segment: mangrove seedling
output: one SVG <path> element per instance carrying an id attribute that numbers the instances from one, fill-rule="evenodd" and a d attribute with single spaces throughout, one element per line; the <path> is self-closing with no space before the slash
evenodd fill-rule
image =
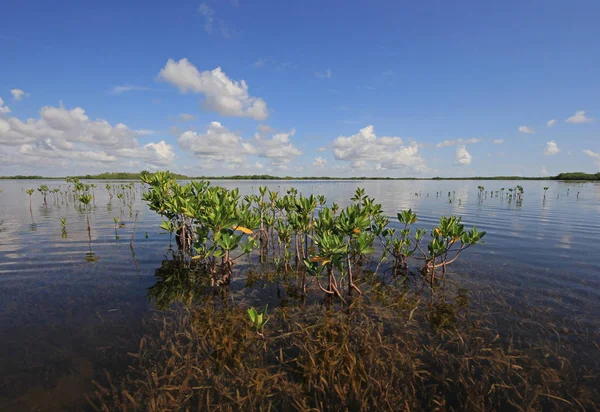
<path id="1" fill-rule="evenodd" d="M 326 297 L 337 296 L 340 300 L 344 301 L 338 288 L 338 282 L 336 278 L 334 269 L 338 269 L 341 273 L 344 265 L 347 251 L 347 244 L 342 234 L 334 233 L 328 230 L 321 231 L 317 230 L 313 239 L 319 250 L 317 255 L 310 258 L 310 262 L 317 262 L 326 268 L 326 272 L 328 280 L 327 290 L 320 284 L 319 277 L 315 277 L 318 285 L 321 290 L 326 293 Z M 308 271 L 312 274 L 311 270 Z"/>
<path id="2" fill-rule="evenodd" d="M 86 212 L 86 216 L 89 245 L 89 252 L 86 256 L 86 261 L 93 262 L 98 259 L 92 251 L 91 244 L 91 229 L 89 212 L 87 207 L 92 200 L 92 195 L 86 192 L 79 196 L 79 200 L 82 204 Z"/>
<path id="3" fill-rule="evenodd" d="M 112 192 L 111 191 L 112 186 L 110 184 L 106 184 L 106 186 L 105 186 L 109 194 L 109 203 L 112 200 L 113 196 Z"/>
<path id="4" fill-rule="evenodd" d="M 416 229 L 414 240 L 410 237 L 411 231 L 410 227 L 416 223 L 418 219 L 416 214 L 410 209 L 399 212 L 397 218 L 400 224 L 404 225 L 402 229 L 398 231 L 399 236 L 395 236 L 396 232 L 394 229 L 380 229 L 387 225 L 387 220 L 377 219 L 383 222 L 375 226 L 375 233 L 382 241 L 384 249 L 384 256 L 388 253 L 394 258 L 393 269 L 393 274 L 396 275 L 399 270 L 406 272 L 408 265 L 408 259 L 413 256 L 417 249 L 420 248 L 420 244 L 425 234 L 425 229 Z"/>
<path id="5" fill-rule="evenodd" d="M 139 213 L 139 211 L 136 211 L 134 219 L 133 227 L 132 231 L 132 235 L 130 243 L 130 248 L 132 248 L 133 249 L 135 233 L 136 229 L 136 225 Z"/>
<path id="6" fill-rule="evenodd" d="M 32 196 L 34 192 L 34 189 L 27 189 L 26 192 L 29 196 L 30 200 L 30 213 L 32 221 L 32 224 L 34 224 L 32 209 Z"/>
<path id="7" fill-rule="evenodd" d="M 160 228 L 169 232 L 169 233 L 173 233 L 175 229 L 172 221 L 162 221 L 160 225 L 159 226 Z M 118 223 L 118 218 L 114 218 L 116 223 L 117 221 Z"/>
<path id="8" fill-rule="evenodd" d="M 60 220 L 62 228 L 62 237 L 65 238 L 67 237 L 66 224 L 66 218 L 60 218 Z"/>
<path id="9" fill-rule="evenodd" d="M 296 229 L 297 237 L 296 246 L 297 262 L 301 262 L 308 254 L 308 237 L 312 223 L 312 216 L 317 204 L 317 200 L 313 194 L 308 197 L 304 197 L 301 195 L 295 199 L 295 219 L 291 222 L 293 227 Z"/>
<path id="10" fill-rule="evenodd" d="M 333 215 L 336 215 L 339 209 L 339 205 L 335 203 L 332 203 L 331 209 L 333 213 Z"/>
<path id="11" fill-rule="evenodd" d="M 431 286 L 433 283 L 433 279 L 438 268 L 442 268 L 442 280 L 445 276 L 447 266 L 457 260 L 460 254 L 468 248 L 476 244 L 482 243 L 481 239 L 485 236 L 486 232 L 477 230 L 475 225 L 471 231 L 466 231 L 460 217 L 452 216 L 448 217 L 442 216 L 437 227 L 431 231 L 431 240 L 429 240 L 427 250 L 424 254 L 426 263 L 422 270 L 423 274 L 429 274 Z M 453 256 L 448 255 L 453 254 Z"/>
<path id="12" fill-rule="evenodd" d="M 362 294 L 359 288 L 354 284 L 351 254 L 355 254 L 358 256 L 371 253 L 375 250 L 372 246 L 374 240 L 374 236 L 364 232 L 370 225 L 369 210 L 357 204 L 348 207 L 342 211 L 337 220 L 335 227 L 340 234 L 344 235 L 346 246 L 344 252 L 345 256 L 346 272 L 348 276 L 348 294 L 351 295 L 353 289 Z M 363 196 L 359 196 L 359 188 L 354 197 L 363 200 L 367 198 L 364 195 L 364 190 L 362 190 Z"/>
<path id="13" fill-rule="evenodd" d="M 515 189 L 517 193 L 516 192 L 517 200 L 518 202 L 522 202 L 524 193 L 524 190 L 522 186 L 521 185 L 517 185 Z"/>
<path id="14" fill-rule="evenodd" d="M 59 188 L 55 188 L 50 191 L 53 195 L 54 203 L 55 203 L 59 200 L 60 186 Z"/>
<path id="15" fill-rule="evenodd" d="M 92 200 L 92 196 L 88 193 L 85 193 L 79 196 L 79 201 L 85 206 L 89 205 Z"/>
<path id="16" fill-rule="evenodd" d="M 47 185 L 41 185 L 37 190 L 43 195 L 44 205 L 47 205 L 47 195 L 50 191 Z"/>
<path id="17" fill-rule="evenodd" d="M 485 189 L 483 185 L 482 187 L 481 185 L 477 187 L 478 191 L 478 200 L 481 202 L 483 199 L 483 193 Z"/>
<path id="18" fill-rule="evenodd" d="M 260 313 L 253 307 L 247 310 L 249 318 L 258 335 L 264 338 L 264 327 L 269 320 L 266 316 L 268 305 L 265 305 Z"/>
<path id="19" fill-rule="evenodd" d="M 292 239 L 292 229 L 290 225 L 285 221 L 280 218 L 275 226 L 275 231 L 277 232 L 277 236 L 280 254 L 283 246 L 283 257 L 282 255 L 284 272 L 287 272 L 289 266 L 291 255 L 288 250 Z"/>
<path id="20" fill-rule="evenodd" d="M 119 203 L 120 207 L 120 216 L 122 220 L 123 214 L 122 202 Z M 117 196 L 117 197 L 120 201 L 121 199 L 122 201 L 123 195 L 122 193 L 118 193 Z"/>
<path id="21" fill-rule="evenodd" d="M 350 199 L 354 202 L 361 202 L 365 196 L 365 189 L 363 188 L 356 188 L 354 196 Z"/>
<path id="22" fill-rule="evenodd" d="M 117 229 L 119 221 L 119 219 L 118 217 L 114 217 L 113 220 L 114 220 L 115 238 L 117 241 L 119 238 L 118 233 L 118 229 Z"/>

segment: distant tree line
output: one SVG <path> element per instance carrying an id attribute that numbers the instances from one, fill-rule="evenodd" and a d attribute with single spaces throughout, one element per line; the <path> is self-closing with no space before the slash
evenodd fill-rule
<path id="1" fill-rule="evenodd" d="M 13 176 L 0 176 L 0 179 L 15 179 L 30 180 L 45 179 L 44 177 L 37 175 L 17 175 Z"/>
<path id="2" fill-rule="evenodd" d="M 473 177 L 434 177 L 430 180 L 550 180 L 554 177 L 538 177 L 516 176 L 477 176 Z"/>
<path id="3" fill-rule="evenodd" d="M 572 172 L 568 173 L 561 173 L 552 179 L 559 180 L 569 180 L 590 181 L 600 181 L 600 173 L 591 174 L 580 172 Z"/>
<path id="4" fill-rule="evenodd" d="M 107 172 L 99 174 L 93 175 L 88 174 L 83 176 L 74 176 L 80 179 L 105 180 L 139 180 L 141 175 L 145 173 L 150 173 L 147 171 L 143 171 L 141 172 L 136 172 L 132 173 L 128 172 Z M 171 173 L 178 179 L 189 179 L 189 177 L 181 174 Z"/>
<path id="5" fill-rule="evenodd" d="M 591 174 L 580 172 L 571 172 L 569 173 L 561 173 L 556 176 L 540 177 L 506 176 L 498 176 L 484 177 L 480 176 L 472 177 L 439 177 L 427 178 L 405 177 L 396 178 L 390 177 L 339 177 L 321 176 L 301 177 L 262 175 L 243 175 L 221 176 L 205 176 L 191 177 L 180 174 L 172 173 L 175 178 L 181 180 L 249 180 L 554 180 L 577 181 L 600 181 L 600 173 Z M 78 176 L 72 176 L 80 179 L 103 180 L 139 180 L 141 175 L 149 171 L 143 171 L 138 173 L 122 172 L 109 172 L 93 175 L 90 174 Z M 59 178 L 55 177 L 50 178 L 37 175 L 18 175 L 14 176 L 0 176 L 0 179 L 26 179 L 30 180 L 39 179 L 64 179 L 64 177 Z"/>
<path id="6" fill-rule="evenodd" d="M 203 179 L 204 180 L 401 180 L 413 180 L 416 178 L 402 178 L 380 177 L 342 177 L 320 176 L 307 176 L 301 177 L 283 176 L 261 175 L 233 175 L 231 176 L 202 176 L 190 178 L 197 180 Z"/>

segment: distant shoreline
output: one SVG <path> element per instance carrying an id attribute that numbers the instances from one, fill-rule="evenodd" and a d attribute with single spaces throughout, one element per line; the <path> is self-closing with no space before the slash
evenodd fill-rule
<path id="1" fill-rule="evenodd" d="M 315 180 L 341 180 L 345 181 L 360 180 L 387 180 L 392 181 L 413 180 L 417 181 L 438 180 L 525 180 L 549 181 L 553 180 L 572 181 L 600 181 L 600 173 L 592 174 L 577 172 L 571 172 L 569 173 L 562 173 L 556 176 L 538 177 L 506 176 L 446 177 L 431 177 L 427 178 L 411 177 L 361 177 L 357 176 L 351 177 L 330 177 L 326 176 L 304 177 L 260 175 L 207 176 L 202 176 L 194 177 L 177 174 L 172 174 L 179 180 L 281 180 L 292 181 Z M 28 175 L 0 176 L 0 180 L 64 180 L 68 177 L 76 177 L 80 179 L 95 180 L 139 180 L 141 173 L 134 173 L 115 172 L 93 175 L 88 175 L 57 177 L 48 177 L 36 175 Z"/>

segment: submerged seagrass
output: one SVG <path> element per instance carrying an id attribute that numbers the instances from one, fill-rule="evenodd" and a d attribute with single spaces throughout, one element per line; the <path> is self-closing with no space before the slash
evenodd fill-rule
<path id="1" fill-rule="evenodd" d="M 581 378 L 587 371 L 576 370 L 567 359 L 575 357 L 567 345 L 557 346 L 551 339 L 553 332 L 551 326 L 540 327 L 537 343 L 515 342 L 508 336 L 499 336 L 495 327 L 485 319 L 485 313 L 470 313 L 462 291 L 449 290 L 430 301 L 401 290 L 401 281 L 385 283 L 375 276 L 364 279 L 365 297 L 356 299 L 342 310 L 331 310 L 318 305 L 288 305 L 270 312 L 268 325 L 263 334 L 256 334 L 250 326 L 242 303 L 235 304 L 213 294 L 195 295 L 196 301 L 183 310 L 156 316 L 148 334 L 140 340 L 139 352 L 131 354 L 133 362 L 125 377 L 114 378 L 109 375 L 100 383 L 96 382 L 96 397 L 89 400 L 96 410 L 112 411 L 239 410 L 477 410 L 561 410 L 575 408 L 591 411 L 599 406 L 597 389 Z M 294 282 L 293 275 L 282 275 L 283 290 L 289 290 Z M 594 363 L 593 353 L 586 360 Z M 516 327 L 532 328 L 529 324 Z"/>
<path id="2" fill-rule="evenodd" d="M 259 193 L 240 200 L 237 192 L 199 182 L 181 186 L 166 174 L 144 175 L 143 180 L 151 186 L 145 197 L 151 208 L 167 218 L 160 226 L 175 235 L 177 249 L 156 273 L 161 280 L 150 289 L 150 296 L 160 308 L 168 308 L 175 302 L 185 303 L 185 309 L 156 317 L 155 332 L 143 337 L 130 372 L 117 381 L 108 375 L 106 384 L 97 383 L 96 399 L 89 401 L 98 410 L 438 410 L 529 410 L 597 407 L 598 394 L 578 385 L 581 375 L 564 359 L 568 348 L 538 338 L 536 345 L 513 341 L 511 336 L 501 336 L 483 313 L 469 313 L 468 292 L 445 279 L 447 265 L 453 263 L 465 249 L 480 242 L 486 232 L 466 231 L 459 217 L 443 217 L 428 235 L 424 229 L 412 229 L 418 218 L 410 209 L 397 214 L 402 229 L 391 229 L 378 204 L 358 188 L 349 206 L 340 211 L 336 204 L 327 207 L 325 197 L 304 197 L 293 190 L 282 196 L 261 187 Z M 227 290 L 235 274 L 234 263 L 239 260 L 248 285 L 274 285 L 282 298 L 280 308 L 256 310 Z M 540 328 L 540 338 L 553 333 L 550 326 Z M 324 306 L 316 296 L 325 294 Z"/>

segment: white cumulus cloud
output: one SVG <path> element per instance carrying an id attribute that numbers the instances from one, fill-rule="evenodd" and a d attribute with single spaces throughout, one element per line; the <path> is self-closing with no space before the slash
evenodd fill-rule
<path id="1" fill-rule="evenodd" d="M 121 149 L 116 151 L 116 154 L 120 157 L 125 157 L 144 160 L 146 162 L 155 166 L 167 166 L 171 164 L 175 157 L 172 146 L 163 140 L 157 143 L 149 143 L 140 148 L 132 149 Z"/>
<path id="2" fill-rule="evenodd" d="M 340 160 L 349 161 L 352 168 L 364 168 L 368 166 L 374 166 L 380 169 L 390 169 L 407 168 L 413 171 L 420 172 L 426 170 L 425 162 L 418 152 L 418 144 L 413 141 L 405 145 L 400 137 L 382 137 L 378 138 L 375 134 L 373 124 L 362 129 L 356 134 L 348 137 L 340 136 L 335 139 L 332 146 L 335 159 Z"/>
<path id="3" fill-rule="evenodd" d="M 550 156 L 558 154 L 560 151 L 556 142 L 554 141 L 548 141 L 550 142 L 546 142 L 544 153 L 545 155 L 549 155 Z"/>
<path id="4" fill-rule="evenodd" d="M 201 134 L 194 131 L 187 131 L 180 135 L 177 142 L 182 149 L 188 150 L 196 156 L 207 161 L 222 161 L 230 163 L 240 163 L 244 161 L 247 152 L 243 146 L 243 139 L 236 133 L 231 131 L 218 122 L 211 122 L 208 126 L 207 131 Z"/>
<path id="5" fill-rule="evenodd" d="M 9 107 L 5 105 L 3 100 L 4 99 L 0 98 L 0 115 L 10 113 L 11 111 Z"/>
<path id="6" fill-rule="evenodd" d="M 15 117 L 0 118 L 0 145 L 18 147 L 17 154 L 28 158 L 49 159 L 60 159 L 77 162 L 84 165 L 96 165 L 109 162 L 115 162 L 122 158 L 136 158 L 157 165 L 169 165 L 175 157 L 170 146 L 163 141 L 158 143 L 149 143 L 141 147 L 137 141 L 138 137 L 148 134 L 149 130 L 133 130 L 121 123 L 113 125 L 103 119 L 90 120 L 83 108 L 77 107 L 70 110 L 63 107 L 45 106 L 40 111 L 40 119 L 29 119 L 25 122 Z M 65 166 L 64 162 L 58 166 Z"/>
<path id="7" fill-rule="evenodd" d="M 568 123 L 580 124 L 593 122 L 594 119 L 586 116 L 586 112 L 584 111 L 577 111 L 573 116 L 569 117 L 566 121 Z"/>
<path id="8" fill-rule="evenodd" d="M 265 120 L 268 116 L 267 104 L 263 99 L 251 96 L 248 91 L 248 86 L 244 80 L 236 81 L 229 78 L 219 67 L 201 72 L 185 58 L 178 61 L 170 59 L 158 75 L 158 79 L 177 87 L 181 93 L 191 92 L 205 95 L 201 106 L 206 110 L 214 111 L 224 116 L 249 117 L 258 120 Z"/>
<path id="9" fill-rule="evenodd" d="M 56 147 L 67 150 L 73 149 L 74 145 L 79 143 L 108 148 L 137 147 L 136 137 L 142 134 L 137 131 L 129 129 L 126 125 L 119 123 L 113 126 L 103 119 L 90 120 L 83 109 L 79 107 L 69 110 L 63 107 L 45 106 L 40 111 L 40 119 L 28 119 L 25 123 L 15 117 L 0 120 L 0 144 L 15 145 L 32 141 L 41 141 L 50 138 Z"/>
<path id="10" fill-rule="evenodd" d="M 300 150 L 294 146 L 290 139 L 296 133 L 294 128 L 288 132 L 273 132 L 271 138 L 259 130 L 260 131 L 256 133 L 253 140 L 244 144 L 245 148 L 250 154 L 270 159 L 273 167 L 280 167 L 290 162 L 297 156 L 303 154 Z"/>
<path id="11" fill-rule="evenodd" d="M 318 152 L 323 152 L 327 151 L 327 147 L 320 147 L 316 149 Z"/>
<path id="12" fill-rule="evenodd" d="M 472 160 L 472 156 L 467 150 L 465 145 L 462 145 L 457 148 L 455 155 L 455 163 L 459 165 L 468 165 L 470 164 Z"/>
<path id="13" fill-rule="evenodd" d="M 24 155 L 45 158 L 56 158 L 71 159 L 86 162 L 84 161 L 101 162 L 114 162 L 118 160 L 116 156 L 108 154 L 104 151 L 94 151 L 66 150 L 60 149 L 53 145 L 51 139 L 47 139 L 46 141 L 37 142 L 37 144 L 24 144 L 19 147 L 18 152 Z"/>
<path id="14" fill-rule="evenodd" d="M 550 128 L 556 123 L 556 119 L 552 119 L 550 120 L 546 123 L 548 128 Z"/>
<path id="15" fill-rule="evenodd" d="M 518 128 L 518 130 L 519 132 L 528 134 L 535 133 L 535 130 L 525 125 L 523 125 Z"/>
<path id="16" fill-rule="evenodd" d="M 271 160 L 271 166 L 280 167 L 288 163 L 302 152 L 293 145 L 289 138 L 296 133 L 293 129 L 287 133 L 275 132 L 270 126 L 259 125 L 258 131 L 252 139 L 244 139 L 237 133 L 230 130 L 218 122 L 211 122 L 205 133 L 198 133 L 194 131 L 185 131 L 178 139 L 178 144 L 183 149 L 189 151 L 197 157 L 207 162 L 209 166 L 217 162 L 222 162 L 239 165 L 245 162 L 248 156 L 257 156 Z"/>
<path id="17" fill-rule="evenodd" d="M 316 157 L 313 163 L 313 166 L 317 167 L 321 167 L 327 164 L 327 159 L 320 157 Z"/>
<path id="18" fill-rule="evenodd" d="M 494 139 L 493 142 L 493 144 L 502 144 L 504 143 L 504 139 Z"/>
<path id="19" fill-rule="evenodd" d="M 171 164 L 175 157 L 175 155 L 172 149 L 172 146 L 168 144 L 163 140 L 157 143 L 149 143 L 143 146 L 143 150 L 146 154 L 145 159 L 148 163 L 165 166 Z"/>
<path id="20" fill-rule="evenodd" d="M 16 88 L 11 90 L 10 91 L 10 92 L 13 97 L 13 99 L 18 101 L 22 99 L 22 97 L 29 95 L 26 93 L 21 89 Z"/>

